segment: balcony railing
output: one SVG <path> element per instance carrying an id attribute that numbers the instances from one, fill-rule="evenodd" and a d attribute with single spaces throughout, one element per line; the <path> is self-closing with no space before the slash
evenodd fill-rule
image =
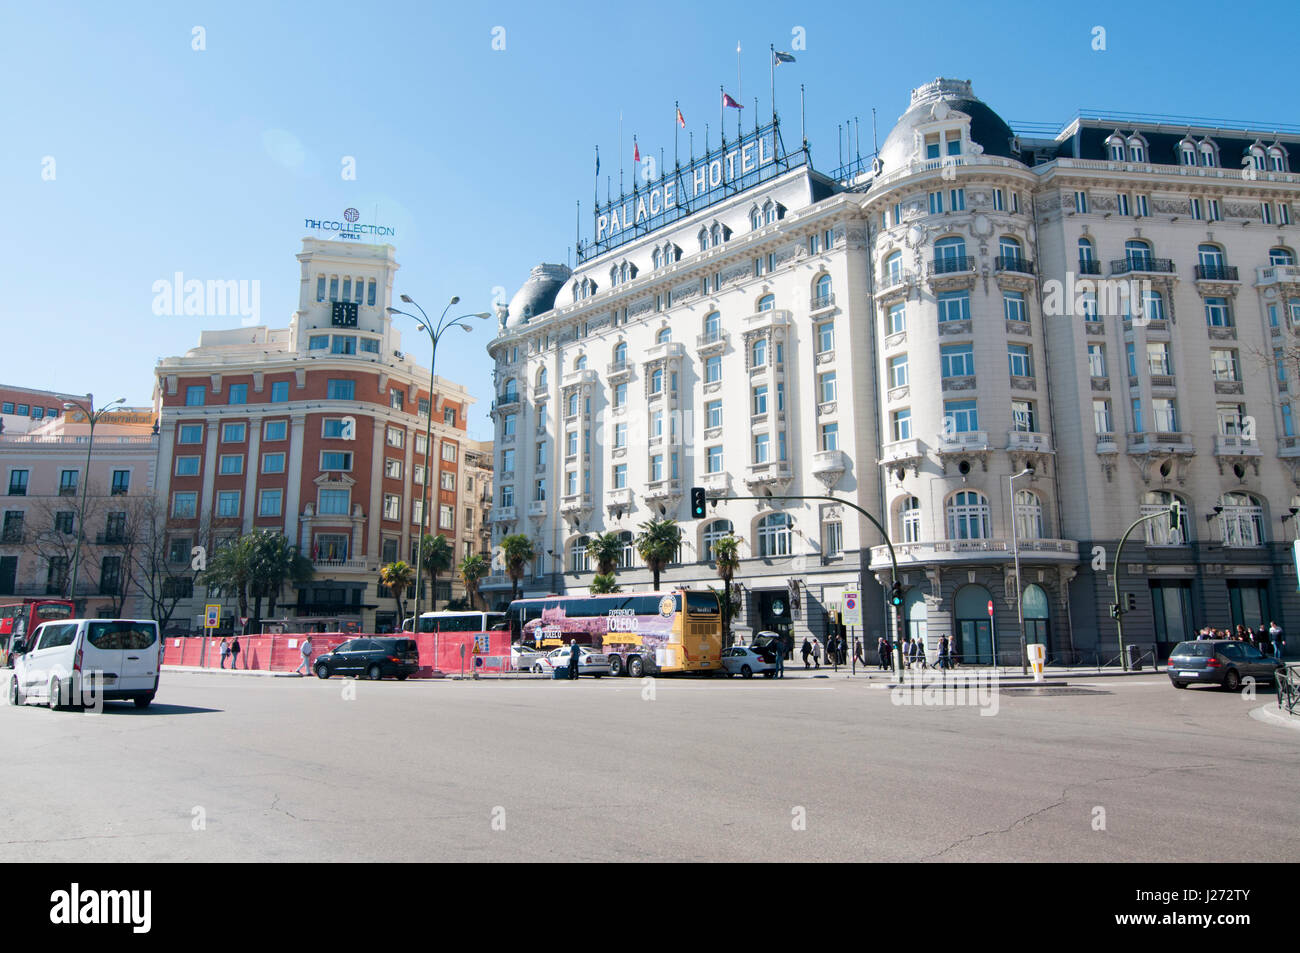
<path id="1" fill-rule="evenodd" d="M 1163 258 L 1139 257 L 1111 260 L 1111 275 L 1134 273 L 1150 273 L 1173 274 L 1177 272 L 1173 260 Z"/>
<path id="2" fill-rule="evenodd" d="M 985 538 L 981 539 L 960 539 L 894 544 L 894 552 L 900 563 L 920 563 L 951 560 L 967 560 L 981 555 L 992 561 L 1011 561 L 1017 549 L 1022 559 L 1070 562 L 1078 559 L 1078 543 L 1073 540 L 1049 539 L 1019 539 L 1014 547 L 1011 539 Z M 876 546 L 871 549 L 871 565 L 889 564 L 889 551 L 887 546 Z"/>
<path id="3" fill-rule="evenodd" d="M 1257 456 L 1263 454 L 1257 440 L 1244 437 L 1238 434 L 1216 434 L 1215 439 L 1214 454 L 1225 456 Z"/>
<path id="4" fill-rule="evenodd" d="M 998 255 L 996 259 L 996 269 L 1000 271 L 1013 272 L 1027 274 L 1034 274 L 1034 262 L 1019 256 Z"/>
<path id="5" fill-rule="evenodd" d="M 0 532 L 0 544 L 22 544 L 25 540 L 25 530 L 21 527 L 16 528 L 7 528 Z"/>
<path id="6" fill-rule="evenodd" d="M 967 431 L 943 435 L 939 437 L 938 448 L 939 452 L 955 453 L 965 451 L 989 449 L 989 442 L 987 432 L 979 431 Z"/>
<path id="7" fill-rule="evenodd" d="M 937 257 L 928 264 L 928 274 L 932 275 L 960 273 L 974 271 L 974 257 L 962 255 L 958 256 Z"/>
<path id="8" fill-rule="evenodd" d="M 1210 264 L 1196 264 L 1195 269 L 1195 279 L 1207 281 L 1238 281 L 1238 267 L 1212 263 Z"/>
<path id="9" fill-rule="evenodd" d="M 826 293 L 828 294 L 815 295 L 811 298 L 810 305 L 811 310 L 818 310 L 832 307 L 836 301 L 833 293 Z"/>
<path id="10" fill-rule="evenodd" d="M 1078 273 L 1082 275 L 1100 275 L 1101 271 L 1100 262 L 1093 260 L 1081 260 L 1078 265 Z"/>
<path id="11" fill-rule="evenodd" d="M 1270 265 L 1256 268 L 1256 285 L 1262 285 L 1282 282 L 1295 283 L 1300 283 L 1300 266 L 1292 265 Z"/>

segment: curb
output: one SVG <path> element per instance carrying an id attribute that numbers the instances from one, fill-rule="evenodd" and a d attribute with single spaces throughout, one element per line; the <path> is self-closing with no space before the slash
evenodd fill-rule
<path id="1" fill-rule="evenodd" d="M 1265 723 L 1300 731 L 1300 718 L 1284 715 L 1276 705 L 1266 705 L 1250 710 L 1250 716 L 1254 719 Z"/>

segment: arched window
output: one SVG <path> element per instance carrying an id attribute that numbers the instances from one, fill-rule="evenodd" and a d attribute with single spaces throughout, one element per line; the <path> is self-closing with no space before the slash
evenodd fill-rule
<path id="1" fill-rule="evenodd" d="M 824 307 L 830 305 L 832 298 L 832 279 L 830 275 L 824 274 L 817 279 L 814 288 L 814 299 L 816 307 Z"/>
<path id="2" fill-rule="evenodd" d="M 778 216 L 777 212 L 777 208 L 775 204 L 769 200 L 764 207 L 764 219 L 766 224 L 771 224 L 777 221 Z"/>
<path id="3" fill-rule="evenodd" d="M 657 344 L 664 343 L 671 340 L 671 329 L 666 327 L 660 329 L 656 334 L 655 340 Z"/>
<path id="4" fill-rule="evenodd" d="M 653 269 L 659 269 L 663 262 L 663 257 L 660 249 L 656 248 L 653 253 L 652 259 L 653 261 Z"/>
<path id="5" fill-rule="evenodd" d="M 899 509 L 899 517 L 902 540 L 908 543 L 920 542 L 921 532 L 921 505 L 919 499 L 914 496 L 908 496 L 901 502 Z"/>
<path id="6" fill-rule="evenodd" d="M 965 240 L 957 235 L 936 240 L 934 247 L 935 256 L 934 269 L 936 273 L 946 273 L 966 270 L 969 266 L 966 256 Z"/>
<path id="7" fill-rule="evenodd" d="M 1276 266 L 1283 265 L 1293 265 L 1295 261 L 1294 253 L 1288 248 L 1278 246 L 1269 249 L 1269 259 L 1270 265 Z"/>
<path id="8" fill-rule="evenodd" d="M 502 400 L 507 403 L 512 402 L 518 399 L 518 389 L 516 379 L 510 378 L 505 382 L 502 395 Z"/>
<path id="9" fill-rule="evenodd" d="M 1124 138 L 1117 131 L 1108 138 L 1106 142 L 1108 156 L 1111 161 L 1124 162 L 1126 157 L 1126 146 Z"/>
<path id="10" fill-rule="evenodd" d="M 730 520 L 720 519 L 707 523 L 703 529 L 701 551 L 705 562 L 712 562 L 714 558 L 713 547 L 718 540 L 733 534 L 733 525 Z"/>
<path id="11" fill-rule="evenodd" d="M 1255 144 L 1248 149 L 1244 159 L 1244 164 L 1251 168 L 1262 171 L 1266 169 L 1265 154 L 1264 148 L 1259 144 Z"/>
<path id="12" fill-rule="evenodd" d="M 1190 527 L 1190 511 L 1186 500 L 1168 491 L 1161 490 L 1147 492 L 1143 497 L 1140 512 L 1142 516 L 1159 516 L 1144 523 L 1147 546 L 1172 546 L 1187 545 L 1191 542 Z M 1173 502 L 1178 502 L 1180 507 L 1178 529 L 1171 528 L 1167 514 Z"/>
<path id="13" fill-rule="evenodd" d="M 1224 545 L 1228 547 L 1259 547 L 1265 544 L 1264 514 L 1262 505 L 1259 499 L 1251 494 L 1238 492 L 1228 492 L 1221 497 L 1220 504 L 1223 508 L 1220 514 Z"/>
<path id="14" fill-rule="evenodd" d="M 610 280 L 611 286 L 615 286 L 619 284 L 619 271 L 617 266 L 612 266 L 610 270 Z"/>
<path id="15" fill-rule="evenodd" d="M 892 286 L 901 283 L 903 279 L 903 256 L 901 251 L 895 251 L 886 258 L 885 265 L 885 273 L 887 277 L 887 284 Z"/>
<path id="16" fill-rule="evenodd" d="M 709 245 L 709 235 L 707 229 L 701 228 L 698 234 L 698 238 L 700 251 L 708 250 Z"/>
<path id="17" fill-rule="evenodd" d="M 1206 167 L 1216 167 L 1218 164 L 1217 153 L 1217 149 L 1213 142 L 1209 140 L 1201 140 L 1198 146 L 1198 150 L 1200 155 L 1200 165 Z"/>
<path id="18" fill-rule="evenodd" d="M 618 365 L 622 365 L 626 363 L 627 357 L 627 345 L 625 341 L 620 341 L 615 347 L 613 351 L 613 362 Z"/>
<path id="19" fill-rule="evenodd" d="M 712 225 L 711 237 L 711 241 L 714 247 L 720 246 L 723 242 L 723 234 L 722 227 L 716 223 Z"/>
<path id="20" fill-rule="evenodd" d="M 1185 166 L 1193 166 L 1197 165 L 1197 150 L 1195 142 L 1193 140 L 1185 138 L 1178 145 L 1179 156 L 1181 164 Z"/>
<path id="21" fill-rule="evenodd" d="M 767 341 L 765 337 L 759 337 L 754 340 L 751 346 L 751 367 L 758 367 L 765 366 L 767 362 Z"/>
<path id="22" fill-rule="evenodd" d="M 536 389 L 544 391 L 547 387 L 548 383 L 548 373 L 547 368 L 543 366 L 538 371 L 536 379 Z"/>
<path id="23" fill-rule="evenodd" d="M 657 368 L 651 373 L 650 384 L 650 393 L 655 394 L 662 393 L 663 389 L 663 383 L 664 373 L 662 368 Z"/>
<path id="24" fill-rule="evenodd" d="M 1146 162 L 1146 143 L 1140 136 L 1133 136 L 1128 139 L 1128 144 L 1129 160 L 1133 162 Z"/>
<path id="25" fill-rule="evenodd" d="M 629 263 L 623 261 L 620 271 L 620 280 L 624 282 L 628 281 L 630 277 Z"/>
<path id="26" fill-rule="evenodd" d="M 783 513 L 771 513 L 761 519 L 757 526 L 758 556 L 765 558 L 785 556 L 790 555 L 792 543 L 790 517 Z"/>
<path id="27" fill-rule="evenodd" d="M 1206 266 L 1222 266 L 1224 262 L 1224 256 L 1223 249 L 1215 244 L 1203 243 L 1198 246 L 1198 259 L 1201 265 Z"/>
<path id="28" fill-rule="evenodd" d="M 761 214 L 757 206 L 751 208 L 750 217 L 751 226 L 754 230 L 760 228 L 763 223 Z"/>
<path id="29" fill-rule="evenodd" d="M 1269 168 L 1273 171 L 1279 171 L 1283 172 L 1287 171 L 1287 156 L 1285 151 L 1280 145 L 1276 145 L 1269 148 L 1268 153 L 1268 158 Z"/>
<path id="30" fill-rule="evenodd" d="M 758 304 L 758 311 L 761 312 L 773 310 L 775 306 L 775 296 L 771 294 L 767 294 L 760 298 Z"/>
<path id="31" fill-rule="evenodd" d="M 1002 236 L 999 241 L 999 267 L 1008 268 L 1018 268 L 1022 259 L 1021 243 L 1016 238 L 1009 236 Z"/>
<path id="32" fill-rule="evenodd" d="M 577 538 L 572 542 L 570 550 L 569 572 L 582 573 L 589 571 L 589 561 L 587 548 L 590 541 L 589 537 L 584 535 Z"/>
<path id="33" fill-rule="evenodd" d="M 622 544 L 622 549 L 620 553 L 619 568 L 625 569 L 632 568 L 634 564 L 635 555 L 633 534 L 628 531 L 623 531 L 619 533 L 619 538 Z"/>
<path id="34" fill-rule="evenodd" d="M 704 339 L 706 343 L 717 340 L 721 333 L 720 324 L 720 313 L 715 311 L 709 313 L 704 320 Z"/>
<path id="35" fill-rule="evenodd" d="M 1162 321 L 1166 319 L 1164 301 L 1162 292 L 1152 290 L 1148 290 L 1143 292 L 1142 306 L 1145 319 L 1153 321 Z M 1131 320 L 1131 316 L 1126 316 L 1125 320 Z"/>
<path id="36" fill-rule="evenodd" d="M 1041 499 L 1031 490 L 1017 490 L 1015 497 L 1015 517 L 1017 538 L 1022 540 L 1027 539 L 1040 539 L 1044 537 Z"/>
<path id="37" fill-rule="evenodd" d="M 574 366 L 574 370 L 582 370 L 587 368 L 587 358 L 585 354 L 581 354 L 575 359 Z"/>
<path id="38" fill-rule="evenodd" d="M 983 539 L 989 537 L 989 507 L 987 499 L 981 494 L 975 491 L 960 491 L 952 496 L 947 505 L 948 539 Z"/>
<path id="39" fill-rule="evenodd" d="M 1084 274 L 1093 274 L 1097 273 L 1095 266 L 1095 253 L 1093 243 L 1087 238 L 1081 237 L 1078 241 L 1078 252 L 1080 268 L 1080 272 Z"/>
<path id="40" fill-rule="evenodd" d="M 1125 242 L 1125 255 L 1131 270 L 1150 270 L 1152 258 L 1152 249 L 1148 242 L 1138 239 L 1132 239 Z"/>

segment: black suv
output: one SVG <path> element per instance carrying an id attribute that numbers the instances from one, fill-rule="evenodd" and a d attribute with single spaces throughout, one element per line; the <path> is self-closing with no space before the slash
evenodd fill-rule
<path id="1" fill-rule="evenodd" d="M 374 637 L 353 639 L 340 645 L 332 651 L 318 657 L 314 664 L 315 675 L 323 679 L 335 674 L 365 676 L 374 681 L 391 675 L 402 681 L 417 672 L 420 666 L 416 641 L 412 639 Z"/>

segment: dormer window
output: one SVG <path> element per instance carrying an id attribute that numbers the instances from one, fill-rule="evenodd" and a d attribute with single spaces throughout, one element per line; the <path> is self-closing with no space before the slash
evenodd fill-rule
<path id="1" fill-rule="evenodd" d="M 1128 149 L 1130 162 L 1145 162 L 1147 153 L 1145 141 L 1140 137 L 1135 135 L 1128 139 Z"/>
<path id="2" fill-rule="evenodd" d="M 959 156 L 961 153 L 961 134 L 960 130 L 952 130 L 945 133 L 946 143 L 946 154 L 949 156 Z"/>
<path id="3" fill-rule="evenodd" d="M 1179 144 L 1179 155 L 1181 164 L 1185 166 L 1193 166 L 1197 165 L 1197 153 L 1196 144 L 1192 141 L 1188 139 L 1184 139 Z"/>
<path id="4" fill-rule="evenodd" d="M 1268 166 L 1273 171 L 1283 172 L 1287 171 L 1287 159 L 1285 151 L 1280 145 L 1274 145 L 1268 149 Z"/>
<path id="5" fill-rule="evenodd" d="M 763 222 L 762 216 L 758 208 L 755 205 L 750 212 L 750 217 L 751 227 L 756 230 L 762 226 Z"/>
<path id="6" fill-rule="evenodd" d="M 1217 150 L 1213 142 L 1209 140 L 1202 140 L 1198 146 L 1198 150 L 1200 158 L 1200 165 L 1203 167 L 1218 167 Z"/>
<path id="7" fill-rule="evenodd" d="M 1127 154 L 1125 140 L 1117 131 L 1108 138 L 1106 142 L 1108 156 L 1110 161 L 1125 162 Z"/>
<path id="8" fill-rule="evenodd" d="M 1249 148 L 1245 157 L 1244 164 L 1253 169 L 1261 171 L 1266 170 L 1265 153 L 1263 147 L 1257 143 Z"/>
<path id="9" fill-rule="evenodd" d="M 925 135 L 925 159 L 936 159 L 940 157 L 940 137 L 938 133 L 931 133 Z"/>

